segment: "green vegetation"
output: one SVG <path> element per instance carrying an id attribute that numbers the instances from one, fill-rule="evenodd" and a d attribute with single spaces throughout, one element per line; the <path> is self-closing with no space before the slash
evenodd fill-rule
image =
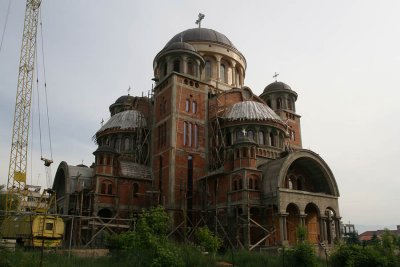
<path id="1" fill-rule="evenodd" d="M 330 257 L 331 266 L 334 267 L 400 267 L 400 259 L 398 253 L 399 246 L 398 239 L 387 230 L 386 230 L 380 240 L 375 234 L 370 242 L 359 245 L 359 242 L 353 238 L 347 241 L 347 244 L 340 244 Z"/>
<path id="2" fill-rule="evenodd" d="M 19 266 L 69 267 L 76 266 L 85 267 L 94 266 L 98 267 L 115 266 L 147 266 L 151 267 L 174 266 L 188 266 L 215 267 L 218 261 L 222 261 L 235 264 L 233 266 L 248 267 L 266 266 L 271 267 L 362 267 L 400 267 L 400 262 L 398 254 L 400 241 L 388 231 L 369 244 L 361 245 L 356 236 L 347 239 L 347 243 L 340 244 L 330 256 L 328 266 L 325 259 L 319 259 L 315 253 L 315 246 L 306 241 L 307 232 L 305 228 L 298 227 L 297 232 L 298 244 L 290 248 L 284 247 L 278 251 L 258 252 L 228 250 L 223 253 L 217 254 L 222 242 L 220 238 L 216 236 L 206 227 L 199 228 L 194 234 L 195 243 L 176 243 L 169 240 L 167 234 L 171 224 L 170 218 L 163 208 L 157 207 L 143 212 L 135 221 L 136 225 L 135 231 L 130 231 L 117 235 L 111 235 L 106 238 L 111 252 L 108 256 L 100 257 L 79 257 L 60 252 L 49 251 L 44 254 L 42 265 L 40 265 L 41 259 L 40 251 L 26 251 L 18 250 L 12 253 L 0 247 L 0 266 L 10 267 Z"/>

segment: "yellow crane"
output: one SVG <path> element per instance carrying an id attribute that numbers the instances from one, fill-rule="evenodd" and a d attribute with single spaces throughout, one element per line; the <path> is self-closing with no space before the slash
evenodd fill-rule
<path id="1" fill-rule="evenodd" d="M 45 190 L 41 195 L 40 187 L 27 185 L 26 181 L 27 173 L 27 161 L 29 138 L 31 104 L 34 75 L 36 50 L 36 40 L 41 0 L 27 0 L 24 22 L 23 36 L 21 50 L 18 79 L 11 148 L 7 187 L 6 206 L 5 218 L 1 227 L 1 233 L 3 238 L 8 239 L 14 239 L 27 246 L 43 246 L 45 240 L 48 247 L 60 246 L 64 231 L 64 224 L 61 218 L 49 214 L 50 207 L 55 201 L 55 194 L 50 190 Z M 52 160 L 42 158 L 46 166 L 50 166 Z"/>

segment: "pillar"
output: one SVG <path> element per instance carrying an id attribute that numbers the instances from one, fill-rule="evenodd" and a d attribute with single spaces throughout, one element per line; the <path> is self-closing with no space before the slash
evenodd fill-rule
<path id="1" fill-rule="evenodd" d="M 328 218 L 325 216 L 321 216 L 320 219 L 320 241 L 322 242 L 326 242 L 327 240 L 328 235 L 327 234 L 327 223 L 329 223 L 329 218 Z"/>
<path id="2" fill-rule="evenodd" d="M 287 234 L 287 227 L 286 218 L 288 215 L 288 213 L 280 213 L 279 215 L 280 233 L 280 243 L 283 245 L 288 245 Z"/>

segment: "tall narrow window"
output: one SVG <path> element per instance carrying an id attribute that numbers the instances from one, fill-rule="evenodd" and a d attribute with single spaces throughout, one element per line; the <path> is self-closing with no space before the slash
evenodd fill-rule
<path id="1" fill-rule="evenodd" d="M 247 135 L 250 140 L 254 140 L 254 134 L 252 130 L 249 130 L 247 133 Z"/>
<path id="2" fill-rule="evenodd" d="M 196 123 L 194 126 L 194 144 L 197 149 L 198 146 L 198 126 Z"/>
<path id="3" fill-rule="evenodd" d="M 134 183 L 133 186 L 133 197 L 137 198 L 138 197 L 139 187 L 138 183 Z"/>
<path id="4" fill-rule="evenodd" d="M 282 100 L 283 99 L 279 98 L 277 100 L 277 109 L 282 109 Z"/>
<path id="5" fill-rule="evenodd" d="M 293 109 L 292 104 L 292 103 L 291 99 L 287 99 L 287 105 L 289 110 L 292 110 Z"/>
<path id="6" fill-rule="evenodd" d="M 225 77 L 226 73 L 225 66 L 226 65 L 222 64 L 220 66 L 220 78 L 221 82 L 227 83 L 226 82 L 226 75 Z"/>
<path id="7" fill-rule="evenodd" d="M 259 131 L 261 132 L 258 132 L 258 144 L 260 145 L 264 145 L 264 135 L 263 131 Z"/>
<path id="8" fill-rule="evenodd" d="M 187 64 L 187 73 L 190 75 L 194 76 L 194 65 L 192 61 L 188 61 Z"/>
<path id="9" fill-rule="evenodd" d="M 212 71 L 211 66 L 211 62 L 207 60 L 205 63 L 205 78 L 207 79 L 211 79 Z"/>
<path id="10" fill-rule="evenodd" d="M 276 146 L 275 141 L 275 137 L 271 131 L 270 136 L 270 145 L 272 146 Z"/>
<path id="11" fill-rule="evenodd" d="M 190 146 L 191 148 L 192 144 L 192 124 L 190 123 L 188 123 L 188 146 Z"/>
<path id="12" fill-rule="evenodd" d="M 192 113 L 196 113 L 197 111 L 197 103 L 198 102 L 194 101 L 192 103 Z"/>
<path id="13" fill-rule="evenodd" d="M 185 146 L 187 143 L 187 122 L 184 122 L 183 137 L 183 142 Z"/>
<path id="14" fill-rule="evenodd" d="M 110 182 L 107 187 L 107 194 L 111 195 L 112 193 L 112 185 Z"/>
<path id="15" fill-rule="evenodd" d="M 176 72 L 180 72 L 180 60 L 175 60 L 173 63 L 173 70 Z"/>
<path id="16" fill-rule="evenodd" d="M 190 100 L 188 99 L 186 99 L 185 106 L 185 111 L 188 112 L 189 112 L 190 108 Z"/>
<path id="17" fill-rule="evenodd" d="M 163 76 L 164 78 L 167 74 L 167 63 L 164 63 L 163 68 Z"/>
<path id="18" fill-rule="evenodd" d="M 124 143 L 124 147 L 125 151 L 129 150 L 130 142 L 129 143 L 129 139 L 130 138 L 126 137 Z"/>

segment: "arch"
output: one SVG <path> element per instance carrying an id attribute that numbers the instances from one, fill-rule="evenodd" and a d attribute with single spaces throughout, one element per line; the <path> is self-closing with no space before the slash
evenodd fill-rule
<path id="1" fill-rule="evenodd" d="M 195 64 L 191 61 L 193 60 L 189 60 L 187 63 L 187 74 L 192 75 L 190 76 L 195 76 Z"/>
<path id="2" fill-rule="evenodd" d="M 263 131 L 259 131 L 258 134 L 258 144 L 260 145 L 264 145 L 264 133 Z"/>
<path id="3" fill-rule="evenodd" d="M 286 208 L 286 212 L 288 215 L 286 220 L 287 234 L 287 238 L 290 246 L 296 244 L 297 239 L 296 230 L 297 228 L 300 224 L 300 212 L 299 208 L 296 204 L 292 203 L 289 203 Z"/>
<path id="4" fill-rule="evenodd" d="M 247 135 L 250 140 L 254 140 L 254 134 L 253 130 L 249 129 L 247 132 Z"/>
<path id="5" fill-rule="evenodd" d="M 113 211 L 111 209 L 107 208 L 103 208 L 101 209 L 97 212 L 97 216 L 101 217 L 104 222 L 108 222 L 113 216 Z"/>
<path id="6" fill-rule="evenodd" d="M 305 220 L 307 231 L 308 237 L 308 241 L 313 244 L 319 243 L 320 239 L 320 234 L 319 236 L 320 231 L 319 216 L 320 212 L 319 211 L 318 206 L 313 203 L 308 203 L 305 209 L 306 218 Z"/>
<path id="7" fill-rule="evenodd" d="M 318 193 L 323 193 L 339 197 L 339 192 L 336 181 L 332 172 L 324 160 L 317 154 L 309 150 L 298 150 L 298 151 L 291 153 L 285 158 L 275 163 L 281 165 L 279 168 L 278 183 L 278 187 L 285 188 L 285 181 L 288 173 L 300 172 L 297 177 L 304 177 L 297 180 L 302 182 L 300 190 Z"/>

